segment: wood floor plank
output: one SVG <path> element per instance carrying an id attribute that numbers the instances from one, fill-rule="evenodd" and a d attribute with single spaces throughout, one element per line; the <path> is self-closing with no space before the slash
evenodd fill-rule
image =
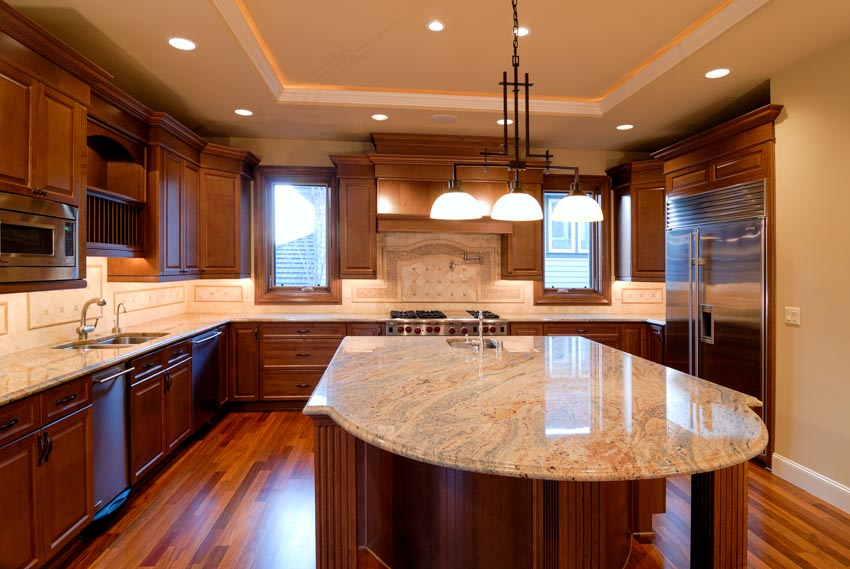
<path id="1" fill-rule="evenodd" d="M 61 567 L 69 569 L 159 568 L 178 569 L 315 569 L 315 556 L 313 464 L 313 421 L 297 412 L 268 412 L 260 413 L 230 413 L 200 440 L 194 441 L 151 482 L 134 495 L 108 528 L 86 539 L 85 549 Z M 850 516 L 757 467 L 750 466 L 748 566 L 752 569 L 850 569 Z M 650 543 L 634 543 L 627 569 L 688 569 L 690 534 L 690 481 L 685 477 L 667 481 L 667 513 L 654 516 L 655 539 Z"/>

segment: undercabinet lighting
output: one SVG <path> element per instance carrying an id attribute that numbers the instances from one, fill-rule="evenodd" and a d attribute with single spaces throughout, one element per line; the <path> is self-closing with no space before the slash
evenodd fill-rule
<path id="1" fill-rule="evenodd" d="M 371 118 L 376 121 L 385 121 L 389 119 L 389 116 L 384 114 L 372 114 Z"/>
<path id="2" fill-rule="evenodd" d="M 622 131 L 630 130 L 634 128 L 634 125 L 630 124 L 623 124 L 616 126 L 616 129 Z"/>
<path id="3" fill-rule="evenodd" d="M 438 20 L 434 20 L 430 22 L 429 22 L 427 26 L 428 29 L 432 31 L 437 32 L 443 31 L 445 27 L 443 23 Z"/>
<path id="4" fill-rule="evenodd" d="M 504 119 L 499 119 L 498 121 L 497 119 L 497 124 L 501 125 L 505 125 L 505 124 L 509 125 L 513 124 L 514 121 L 511 119 L 507 119 L 507 121 Z"/>
<path id="5" fill-rule="evenodd" d="M 238 115 L 247 117 L 248 116 L 252 116 L 253 112 L 249 110 L 245 109 L 236 109 L 235 108 L 234 113 Z"/>
<path id="6" fill-rule="evenodd" d="M 176 49 L 184 51 L 190 51 L 196 49 L 196 44 L 192 41 L 185 38 L 173 37 L 168 40 L 169 45 Z"/>
<path id="7" fill-rule="evenodd" d="M 711 79 L 715 79 L 725 77 L 731 73 L 731 70 L 726 68 L 718 68 L 709 71 L 705 73 L 705 77 Z"/>

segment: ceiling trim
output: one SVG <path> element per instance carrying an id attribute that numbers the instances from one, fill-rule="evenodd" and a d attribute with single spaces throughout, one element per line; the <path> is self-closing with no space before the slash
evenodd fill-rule
<path id="1" fill-rule="evenodd" d="M 287 86 L 279 67 L 247 8 L 242 0 L 212 0 L 278 103 L 426 109 L 446 109 L 472 111 L 502 111 L 502 97 L 498 96 L 440 93 L 405 92 L 369 89 L 343 88 L 336 86 L 313 86 L 307 87 Z M 660 49 L 609 87 L 597 100 L 570 98 L 532 98 L 529 104 L 531 113 L 565 116 L 601 117 L 760 8 L 771 0 L 723 0 L 713 9 L 686 28 Z"/>

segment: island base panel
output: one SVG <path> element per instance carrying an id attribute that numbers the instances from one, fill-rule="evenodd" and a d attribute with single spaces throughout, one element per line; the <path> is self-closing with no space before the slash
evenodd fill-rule
<path id="1" fill-rule="evenodd" d="M 692 475 L 691 538 L 691 569 L 746 569 L 747 563 L 748 500 L 747 476 L 747 461 L 731 467 L 715 471 Z"/>

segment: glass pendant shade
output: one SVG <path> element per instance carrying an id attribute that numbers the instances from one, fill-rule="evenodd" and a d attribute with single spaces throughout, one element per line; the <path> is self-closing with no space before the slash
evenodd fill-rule
<path id="1" fill-rule="evenodd" d="M 433 204 L 430 213 L 430 218 L 434 219 L 449 220 L 461 220 L 480 219 L 482 216 L 481 208 L 476 199 L 469 194 L 458 189 L 451 189 L 438 197 Z"/>
<path id="2" fill-rule="evenodd" d="M 578 193 L 571 193 L 558 202 L 552 212 L 552 219 L 556 221 L 571 222 L 595 222 L 603 220 L 603 214 L 600 206 L 598 202 L 592 198 L 584 194 Z"/>
<path id="3" fill-rule="evenodd" d="M 531 221 L 543 219 L 543 214 L 542 209 L 538 201 L 531 195 L 521 191 L 513 191 L 500 197 L 493 206 L 491 213 L 491 218 L 496 220 L 515 221 Z"/>

